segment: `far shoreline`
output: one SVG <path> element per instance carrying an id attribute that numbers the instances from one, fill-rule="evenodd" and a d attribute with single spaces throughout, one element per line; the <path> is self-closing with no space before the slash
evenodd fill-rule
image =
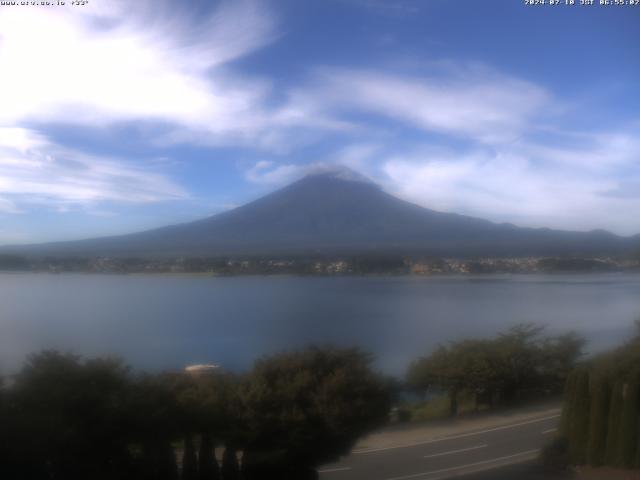
<path id="1" fill-rule="evenodd" d="M 463 273 L 416 274 L 408 273 L 354 273 L 332 274 L 297 273 L 260 273 L 256 272 L 244 273 L 229 273 L 221 274 L 206 272 L 120 272 L 71 270 L 65 271 L 29 270 L 0 270 L 0 275 L 46 275 L 50 276 L 67 275 L 77 275 L 113 277 L 160 277 L 183 278 L 318 278 L 398 278 L 422 280 L 433 279 L 488 279 L 528 277 L 537 276 L 561 276 L 565 275 L 586 277 L 595 276 L 613 276 L 640 275 L 640 269 L 628 269 L 626 270 L 598 271 L 545 271 L 511 272 Z"/>

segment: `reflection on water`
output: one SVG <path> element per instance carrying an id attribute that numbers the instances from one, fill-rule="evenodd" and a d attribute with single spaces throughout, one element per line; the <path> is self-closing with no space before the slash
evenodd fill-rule
<path id="1" fill-rule="evenodd" d="M 196 276 L 120 276 L 77 274 L 0 274 L 0 368 L 6 372 L 18 366 L 26 353 L 49 347 L 72 350 L 87 355 L 117 354 L 135 366 L 150 369 L 179 368 L 190 363 L 219 363 L 230 369 L 245 369 L 262 354 L 312 343 L 330 343 L 360 346 L 376 354 L 378 365 L 388 373 L 402 373 L 409 362 L 438 343 L 464 337 L 487 336 L 518 322 L 546 323 L 552 333 L 574 328 L 587 337 L 592 351 L 620 343 L 632 330 L 632 321 L 640 316 L 640 274 L 576 275 L 540 275 L 465 277 L 247 277 L 215 278 Z"/>

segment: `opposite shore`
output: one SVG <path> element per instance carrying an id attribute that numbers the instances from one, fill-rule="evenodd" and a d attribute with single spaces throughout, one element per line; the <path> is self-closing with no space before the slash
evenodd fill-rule
<path id="1" fill-rule="evenodd" d="M 640 272 L 640 256 L 632 257 L 503 257 L 457 258 L 411 257 L 395 255 L 367 255 L 336 257 L 217 257 L 213 258 L 205 257 L 140 258 L 128 257 L 54 257 L 30 258 L 12 255 L 0 255 L 0 271 L 11 272 L 44 272 L 57 273 L 68 272 L 142 274 L 201 274 L 217 276 L 252 275 L 306 275 L 329 276 L 354 275 L 408 275 L 423 276 L 457 274 L 467 275 L 480 274 L 564 273 Z"/>

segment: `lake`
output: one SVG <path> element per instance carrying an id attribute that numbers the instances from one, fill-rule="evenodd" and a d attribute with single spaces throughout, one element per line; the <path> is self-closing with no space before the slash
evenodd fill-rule
<path id="1" fill-rule="evenodd" d="M 0 372 L 15 371 L 27 354 L 47 347 L 69 350 L 86 355 L 118 354 L 134 367 L 155 370 L 180 368 L 193 363 L 219 363 L 229 370 L 245 370 L 261 355 L 314 343 L 361 347 L 375 354 L 377 366 L 386 373 L 401 374 L 411 360 L 425 353 L 439 343 L 462 338 L 488 336 L 522 321 L 546 324 L 550 335 L 574 329 L 586 336 L 590 352 L 622 343 L 633 331 L 633 320 L 640 317 L 640 274 L 395 277 L 315 277 L 259 276 L 218 277 L 170 275 L 12 274 L 3 272 L 0 276 Z"/>

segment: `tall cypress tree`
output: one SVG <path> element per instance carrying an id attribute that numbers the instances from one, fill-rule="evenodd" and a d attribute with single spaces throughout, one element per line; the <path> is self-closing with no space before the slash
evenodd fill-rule
<path id="1" fill-rule="evenodd" d="M 220 480 L 220 471 L 218 463 L 215 457 L 214 448 L 214 444 L 211 435 L 207 434 L 202 434 L 199 453 L 199 480 Z"/>
<path id="2" fill-rule="evenodd" d="M 622 409 L 619 430 L 618 448 L 619 454 L 617 464 L 623 467 L 632 468 L 635 459 L 636 447 L 638 440 L 639 414 L 638 410 L 639 394 L 638 374 L 634 374 L 625 384 L 623 388 Z"/>
<path id="3" fill-rule="evenodd" d="M 622 407 L 622 397 L 623 381 L 617 380 L 612 390 L 611 397 L 608 420 L 607 421 L 607 435 L 605 461 L 607 465 L 615 466 L 618 460 L 619 444 L 619 431 Z"/>
<path id="4" fill-rule="evenodd" d="M 580 465 L 586 463 L 586 456 L 588 439 L 589 427 L 590 397 L 589 386 L 589 372 L 585 369 L 578 370 L 575 387 L 575 393 L 569 428 L 569 455 L 572 463 Z"/>
<path id="5" fill-rule="evenodd" d="M 227 445 L 224 451 L 222 465 L 222 472 L 221 470 L 223 480 L 241 480 L 240 472 L 240 468 L 237 459 L 237 452 L 235 448 L 231 445 Z"/>
<path id="6" fill-rule="evenodd" d="M 589 420 L 589 437 L 587 449 L 587 463 L 594 466 L 604 465 L 606 449 L 606 439 L 609 404 L 611 396 L 610 386 L 606 376 L 602 374 L 598 375 L 594 374 L 591 391 L 591 400 Z"/>
<path id="7" fill-rule="evenodd" d="M 198 480 L 198 471 L 197 467 L 198 463 L 191 433 L 185 436 L 184 447 L 183 459 L 182 468 L 182 480 Z"/>
<path id="8" fill-rule="evenodd" d="M 577 371 L 571 371 L 568 376 L 566 381 L 564 395 L 563 405 L 560 422 L 559 429 L 560 436 L 568 439 L 570 432 L 571 417 L 573 413 L 573 405 L 575 398 L 575 388 L 577 375 Z"/>

